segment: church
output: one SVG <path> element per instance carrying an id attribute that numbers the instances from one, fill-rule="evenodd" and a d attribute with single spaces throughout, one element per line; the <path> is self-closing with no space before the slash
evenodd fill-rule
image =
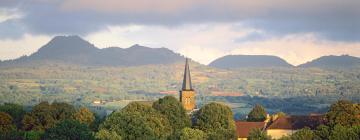
<path id="1" fill-rule="evenodd" d="M 196 108 L 195 91 L 192 87 L 191 78 L 190 74 L 189 61 L 187 57 L 186 59 L 184 73 L 182 88 L 180 91 L 180 95 L 179 99 L 186 111 L 190 112 L 194 110 Z"/>

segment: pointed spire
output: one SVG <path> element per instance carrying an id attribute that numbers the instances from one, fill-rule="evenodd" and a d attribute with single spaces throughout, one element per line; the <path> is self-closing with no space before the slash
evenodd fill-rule
<path id="1" fill-rule="evenodd" d="M 192 87 L 191 80 L 190 71 L 189 67 L 188 58 L 186 58 L 186 61 L 184 73 L 184 77 L 183 81 L 182 90 L 193 90 Z"/>

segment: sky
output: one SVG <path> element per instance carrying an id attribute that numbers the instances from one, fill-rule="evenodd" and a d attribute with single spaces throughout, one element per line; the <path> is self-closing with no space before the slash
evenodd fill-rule
<path id="1" fill-rule="evenodd" d="M 274 55 L 282 58 L 295 66 L 325 55 L 338 55 L 347 54 L 360 57 L 360 0 L 303 0 L 299 1 L 289 0 L 163 0 L 24 0 L 0 0 L 0 60 L 14 59 L 24 55 L 29 55 L 51 40 L 54 36 L 63 35 L 79 35 L 99 48 L 114 47 L 126 48 L 136 44 L 154 48 L 165 47 L 191 58 L 203 64 L 207 64 L 219 57 L 226 55 L 244 54 L 249 55 Z"/>

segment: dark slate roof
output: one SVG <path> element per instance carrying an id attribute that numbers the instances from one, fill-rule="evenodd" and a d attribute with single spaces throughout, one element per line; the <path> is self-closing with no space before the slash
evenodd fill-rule
<path id="1" fill-rule="evenodd" d="M 189 67 L 188 58 L 186 58 L 186 61 L 184 73 L 184 77 L 183 81 L 182 90 L 193 90 L 191 80 L 190 71 Z"/>
<path id="2" fill-rule="evenodd" d="M 267 129 L 281 129 L 294 130 L 301 129 L 305 127 L 310 127 L 308 128 L 314 129 L 318 126 L 325 123 L 326 121 L 323 115 L 313 115 L 309 116 L 287 116 L 281 117 L 275 120 Z"/>
<path id="3" fill-rule="evenodd" d="M 265 126 L 266 123 L 264 122 L 248 122 L 236 121 L 236 128 L 237 136 L 240 138 L 247 138 L 249 134 L 252 129 L 259 129 L 263 130 Z"/>

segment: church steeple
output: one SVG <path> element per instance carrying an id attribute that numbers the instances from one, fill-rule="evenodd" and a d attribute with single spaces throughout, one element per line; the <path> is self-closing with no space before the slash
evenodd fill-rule
<path id="1" fill-rule="evenodd" d="M 185 110 L 190 111 L 191 111 L 196 108 L 195 92 L 193 88 L 192 87 L 190 72 L 189 65 L 189 61 L 187 57 L 186 60 L 184 73 L 184 76 L 182 88 L 180 92 L 180 101 L 185 109 Z"/>
<path id="2" fill-rule="evenodd" d="M 189 65 L 188 58 L 186 58 L 186 60 L 184 74 L 182 89 L 183 90 L 193 90 L 191 80 Z"/>

